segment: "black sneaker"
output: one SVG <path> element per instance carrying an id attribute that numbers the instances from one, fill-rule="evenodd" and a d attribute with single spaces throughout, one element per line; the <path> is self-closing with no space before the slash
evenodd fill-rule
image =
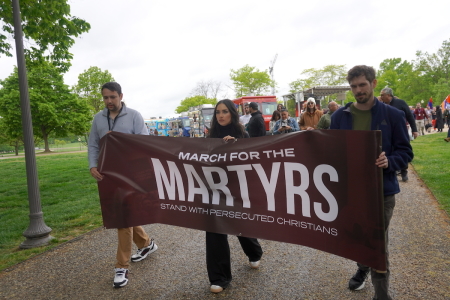
<path id="1" fill-rule="evenodd" d="M 115 268 L 115 274 L 113 287 L 116 288 L 120 288 L 124 286 L 128 283 L 128 269 L 120 268 Z"/>
<path id="2" fill-rule="evenodd" d="M 361 290 L 365 285 L 365 280 L 367 277 L 370 269 L 369 269 L 366 271 L 364 271 L 359 268 L 358 269 L 355 275 L 350 279 L 349 284 L 349 289 L 352 290 L 356 290 L 354 291 Z"/>
<path id="3" fill-rule="evenodd" d="M 153 238 L 148 246 L 140 249 L 138 249 L 136 254 L 132 255 L 131 260 L 133 262 L 138 262 L 144 259 L 150 254 L 154 252 L 158 249 L 157 245 L 153 242 Z"/>
<path id="4" fill-rule="evenodd" d="M 407 170 L 406 172 L 402 172 L 401 174 L 402 180 L 403 182 L 407 182 L 408 180 L 408 175 L 406 174 L 408 174 Z"/>

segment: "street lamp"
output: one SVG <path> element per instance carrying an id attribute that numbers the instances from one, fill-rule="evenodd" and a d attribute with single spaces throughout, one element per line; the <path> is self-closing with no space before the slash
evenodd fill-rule
<path id="1" fill-rule="evenodd" d="M 24 142 L 27 182 L 28 192 L 29 208 L 30 212 L 29 216 L 30 220 L 29 226 L 22 234 L 27 238 L 19 247 L 25 249 L 47 245 L 52 238 L 49 233 L 53 230 L 45 224 L 41 208 L 40 195 L 37 172 L 32 123 L 26 72 L 23 43 L 23 34 L 21 24 L 20 8 L 18 0 L 12 0 L 13 9 L 14 29 L 18 68 L 22 123 Z"/>

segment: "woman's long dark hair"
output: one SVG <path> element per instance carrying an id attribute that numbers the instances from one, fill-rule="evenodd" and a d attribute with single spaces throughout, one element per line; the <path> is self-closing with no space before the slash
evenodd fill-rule
<path id="1" fill-rule="evenodd" d="M 270 121 L 277 121 L 277 120 L 281 119 L 281 115 L 280 111 L 276 110 L 273 112 L 273 113 L 272 117 Z M 276 116 L 278 116 L 278 119 L 276 119 Z"/>
<path id="2" fill-rule="evenodd" d="M 211 122 L 211 126 L 209 132 L 209 136 L 207 137 L 214 138 L 219 138 L 221 132 L 220 128 L 223 127 L 218 123 L 216 115 L 217 108 L 219 104 L 224 104 L 230 112 L 231 116 L 231 126 L 232 136 L 236 138 L 243 138 L 244 134 L 244 130 L 243 126 L 239 122 L 239 115 L 236 109 L 235 105 L 230 99 L 224 99 L 217 102 Z"/>

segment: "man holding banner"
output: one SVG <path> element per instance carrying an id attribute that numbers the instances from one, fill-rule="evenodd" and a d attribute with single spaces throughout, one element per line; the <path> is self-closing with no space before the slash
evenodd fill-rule
<path id="1" fill-rule="evenodd" d="M 135 110 L 126 107 L 122 100 L 123 96 L 120 85 L 115 82 L 108 82 L 103 85 L 101 90 L 105 107 L 102 111 L 96 114 L 93 121 L 89 137 L 88 148 L 88 153 L 90 172 L 93 177 L 99 182 L 104 179 L 104 175 L 98 171 L 97 166 L 100 149 L 100 139 L 104 136 L 113 131 L 131 134 L 145 135 L 149 134 L 142 117 L 140 113 Z M 157 246 L 140 225 L 126 228 L 117 228 L 118 236 L 117 261 L 115 267 L 115 274 L 113 287 L 118 288 L 125 286 L 128 282 L 128 270 L 131 257 L 131 261 L 136 262 L 143 260 L 151 253 L 157 250 Z M 135 255 L 131 255 L 133 240 L 139 249 Z"/>
<path id="2" fill-rule="evenodd" d="M 384 218 L 386 249 L 386 271 L 379 271 L 359 263 L 357 273 L 350 279 L 349 286 L 350 290 L 361 290 L 364 286 L 367 275 L 371 270 L 371 277 L 375 292 L 374 300 L 391 299 L 389 292 L 389 281 L 388 238 L 388 229 L 395 204 L 395 196 L 400 190 L 395 171 L 405 169 L 413 157 L 413 154 L 404 120 L 404 113 L 390 106 L 382 104 L 374 95 L 373 91 L 377 84 L 375 77 L 375 70 L 371 67 L 360 65 L 349 69 L 347 79 L 357 102 L 348 104 L 332 114 L 330 129 L 359 130 L 381 130 L 382 136 L 382 150 L 374 164 L 383 170 L 384 208 Z"/>

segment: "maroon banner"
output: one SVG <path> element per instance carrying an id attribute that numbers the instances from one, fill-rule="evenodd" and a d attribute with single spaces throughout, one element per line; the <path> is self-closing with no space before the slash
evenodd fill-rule
<path id="1" fill-rule="evenodd" d="M 121 228 L 156 223 L 167 224 L 213 232 L 251 237 L 303 245 L 354 260 L 379 270 L 386 270 L 383 210 L 382 171 L 374 165 L 381 148 L 381 132 L 375 131 L 314 130 L 226 142 L 220 139 L 156 137 L 111 132 L 102 139 L 99 161 L 99 170 L 105 178 L 98 184 L 104 224 L 106 228 Z"/>

